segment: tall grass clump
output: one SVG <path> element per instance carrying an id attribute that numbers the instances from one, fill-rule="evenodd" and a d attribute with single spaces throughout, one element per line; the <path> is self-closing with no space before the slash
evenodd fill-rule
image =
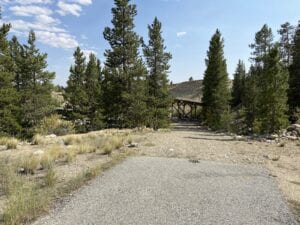
<path id="1" fill-rule="evenodd" d="M 3 218 L 5 225 L 14 225 L 25 224 L 29 222 L 48 209 L 50 202 L 50 197 L 49 193 L 47 193 L 46 189 L 38 189 L 38 187 L 32 183 L 24 181 L 14 188 L 11 193 L 8 197 L 7 205 L 4 211 Z"/>
<path id="2" fill-rule="evenodd" d="M 80 144 L 82 141 L 82 137 L 77 135 L 69 135 L 65 137 L 64 138 L 63 140 L 65 145 L 69 145 Z"/>
<path id="3" fill-rule="evenodd" d="M 37 145 L 43 145 L 47 144 L 47 139 L 43 136 L 39 134 L 35 134 L 32 139 L 32 144 Z"/>
<path id="4" fill-rule="evenodd" d="M 7 149 L 16 149 L 18 144 L 19 144 L 19 140 L 15 138 L 9 137 L 1 137 L 0 140 L 0 145 L 2 145 L 6 146 Z"/>

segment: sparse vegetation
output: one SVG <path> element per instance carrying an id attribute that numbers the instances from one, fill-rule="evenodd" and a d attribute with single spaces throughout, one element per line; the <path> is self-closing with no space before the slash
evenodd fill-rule
<path id="1" fill-rule="evenodd" d="M 43 136 L 39 134 L 35 134 L 32 139 L 32 144 L 37 145 L 43 145 L 47 143 L 47 139 Z"/>
<path id="2" fill-rule="evenodd" d="M 19 142 L 18 139 L 9 137 L 0 137 L 0 145 L 2 145 L 6 146 L 7 149 L 16 149 Z"/>
<path id="3" fill-rule="evenodd" d="M 72 122 L 64 120 L 59 116 L 55 114 L 48 117 L 43 118 L 40 122 L 36 127 L 35 129 L 36 133 L 43 135 L 47 135 L 54 134 L 60 136 L 69 134 L 73 134 L 75 131 L 74 126 L 72 123 Z"/>

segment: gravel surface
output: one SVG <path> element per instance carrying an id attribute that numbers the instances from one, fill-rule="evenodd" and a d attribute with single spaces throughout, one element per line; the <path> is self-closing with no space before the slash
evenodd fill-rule
<path id="1" fill-rule="evenodd" d="M 106 172 L 102 177 L 98 177 L 87 186 L 79 190 L 73 197 L 66 201 L 47 216 L 37 221 L 34 225 L 111 225 L 147 225 L 153 224 L 160 225 L 189 225 L 193 224 L 202 225 L 257 225 L 297 225 L 277 188 L 274 178 L 270 177 L 268 172 L 260 167 L 251 165 L 236 165 L 217 162 L 199 161 L 199 163 L 193 163 L 186 159 L 139 157 L 132 157 L 121 164 Z"/>

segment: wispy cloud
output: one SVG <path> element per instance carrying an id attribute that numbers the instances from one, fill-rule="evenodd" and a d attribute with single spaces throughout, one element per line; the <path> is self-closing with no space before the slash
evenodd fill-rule
<path id="1" fill-rule="evenodd" d="M 0 3 L 6 6 L 12 14 L 11 16 L 6 16 L 5 21 L 12 24 L 12 32 L 13 32 L 19 35 L 27 35 L 30 30 L 34 30 L 38 41 L 44 44 L 54 47 L 66 49 L 73 48 L 80 45 L 76 37 L 71 34 L 65 27 L 61 20 L 59 19 L 58 14 L 62 16 L 71 15 L 80 17 L 83 7 L 92 4 L 92 0 L 0 0 Z M 86 37 L 82 37 L 82 39 L 86 39 Z M 90 53 L 92 51 L 86 51 Z"/>
<path id="2" fill-rule="evenodd" d="M 64 16 L 69 14 L 77 16 L 80 16 L 80 12 L 82 11 L 82 7 L 80 5 L 71 3 L 67 3 L 62 1 L 59 1 L 57 5 L 58 6 L 58 10 L 57 11 L 60 15 Z"/>
<path id="3" fill-rule="evenodd" d="M 20 16 L 25 16 L 42 15 L 51 15 L 53 13 L 51 9 L 44 7 L 37 6 L 33 5 L 28 5 L 30 6 L 13 6 L 9 8 L 11 12 L 15 15 Z"/>
<path id="4" fill-rule="evenodd" d="M 188 32 L 183 31 L 181 32 L 177 32 L 176 36 L 177 34 L 177 37 L 182 37 L 188 34 L 186 33 Z"/>

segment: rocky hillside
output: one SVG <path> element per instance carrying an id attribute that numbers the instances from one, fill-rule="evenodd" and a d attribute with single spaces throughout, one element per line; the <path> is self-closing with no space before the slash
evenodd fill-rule
<path id="1" fill-rule="evenodd" d="M 170 90 L 171 93 L 174 98 L 183 98 L 190 99 L 198 101 L 201 101 L 202 95 L 202 80 L 197 80 L 193 81 L 189 81 L 171 85 Z"/>

